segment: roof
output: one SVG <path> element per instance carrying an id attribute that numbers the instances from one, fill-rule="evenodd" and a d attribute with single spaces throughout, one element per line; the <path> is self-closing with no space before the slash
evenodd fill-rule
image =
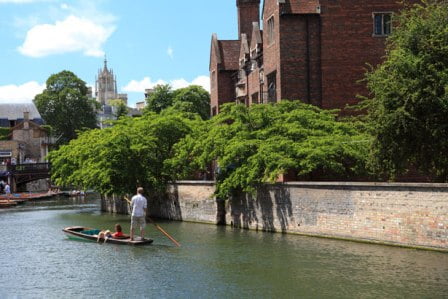
<path id="1" fill-rule="evenodd" d="M 238 40 L 218 40 L 219 47 L 222 60 L 221 69 L 224 70 L 238 70 L 239 68 L 239 63 L 238 65 L 240 50 L 240 41 Z"/>
<path id="2" fill-rule="evenodd" d="M 47 132 L 47 130 L 42 127 L 38 124 L 32 121 L 29 121 L 29 127 L 35 129 L 37 129 L 41 131 Z M 22 130 L 24 127 L 24 123 L 23 121 L 21 122 L 15 126 L 11 128 L 11 133 L 12 135 L 12 131 L 17 130 Z"/>
<path id="3" fill-rule="evenodd" d="M 0 103 L 0 119 L 5 119 L 12 120 L 23 119 L 24 117 L 24 112 L 29 112 L 29 118 L 30 120 L 37 119 L 42 119 L 42 118 L 38 111 L 36 107 L 33 103 L 26 103 L 8 104 L 4 104 Z"/>

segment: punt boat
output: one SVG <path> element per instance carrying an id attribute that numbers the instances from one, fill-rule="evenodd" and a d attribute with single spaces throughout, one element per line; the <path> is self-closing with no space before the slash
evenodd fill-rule
<path id="1" fill-rule="evenodd" d="M 80 226 L 73 226 L 62 229 L 69 239 L 83 240 L 98 241 L 98 235 L 101 231 L 100 229 L 96 229 Z M 143 240 L 139 237 L 135 237 L 133 241 L 131 241 L 129 236 L 125 236 L 120 238 L 107 238 L 107 240 L 100 238 L 100 243 L 108 243 L 126 245 L 149 245 L 154 241 L 151 239 L 143 239 Z"/>

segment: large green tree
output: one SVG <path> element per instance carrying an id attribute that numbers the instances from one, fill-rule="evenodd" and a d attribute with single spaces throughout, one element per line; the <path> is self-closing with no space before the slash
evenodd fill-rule
<path id="1" fill-rule="evenodd" d="M 210 116 L 210 94 L 203 88 L 201 86 L 193 85 L 187 87 L 174 90 L 168 85 L 157 85 L 154 90 L 146 100 L 147 104 L 145 110 L 147 111 L 159 113 L 164 110 L 170 108 L 168 109 L 184 112 L 195 113 L 201 116 L 202 119 L 208 119 Z"/>
<path id="2" fill-rule="evenodd" d="M 232 104 L 224 105 L 219 114 L 198 127 L 175 146 L 176 155 L 165 163 L 180 178 L 189 177 L 199 169 L 206 171 L 208 166 L 215 161 L 218 166 L 217 185 L 216 194 L 223 198 L 236 191 L 254 191 L 257 185 L 268 182 L 275 182 L 278 176 L 293 169 L 299 177 L 317 173 L 333 179 L 348 179 L 365 173 L 365 162 L 370 136 L 361 133 L 355 123 L 336 121 L 337 115 L 334 111 L 322 110 L 314 106 L 304 104 L 299 101 L 283 101 L 277 104 L 254 105 L 250 107 Z"/>
<path id="3" fill-rule="evenodd" d="M 74 140 L 49 154 L 49 159 L 52 164 L 52 179 L 57 185 L 66 186 L 75 186 L 88 189 L 93 189 L 103 194 L 128 194 L 134 192 L 137 186 L 142 186 L 152 191 L 163 191 L 167 183 L 171 178 L 171 172 L 165 168 L 164 161 L 172 156 L 173 145 L 190 132 L 192 127 L 197 125 L 200 121 L 198 117 L 194 118 L 189 118 L 180 113 L 172 113 L 167 111 L 160 114 L 148 113 L 139 118 L 121 118 L 112 126 L 102 130 L 96 129 L 83 132 Z"/>
<path id="4" fill-rule="evenodd" d="M 163 110 L 171 106 L 173 101 L 173 90 L 169 84 L 160 84 L 155 86 L 152 92 L 146 99 L 146 104 L 145 111 L 156 112 L 154 113 L 159 113 Z"/>
<path id="5" fill-rule="evenodd" d="M 448 1 L 423 1 L 423 4 L 411 6 L 395 18 L 393 33 L 387 41 L 387 54 L 385 62 L 367 75 L 368 86 L 372 94 L 371 99 L 367 101 L 374 138 L 372 149 L 371 161 L 375 170 L 393 179 L 397 175 L 404 173 L 410 168 L 414 168 L 438 178 L 441 181 L 448 181 L 448 17 Z"/>
<path id="6" fill-rule="evenodd" d="M 196 85 L 192 85 L 187 87 L 179 89 L 174 91 L 173 104 L 172 108 L 179 111 L 196 113 L 200 115 L 202 119 L 210 119 L 210 95 L 203 87 Z"/>
<path id="7" fill-rule="evenodd" d="M 34 102 L 43 119 L 47 124 L 51 126 L 54 133 L 58 138 L 58 144 L 64 144 L 77 137 L 77 131 L 96 127 L 95 102 L 87 97 L 87 90 L 86 83 L 80 79 L 73 73 L 69 71 L 63 71 L 59 73 L 51 75 L 46 82 L 46 89 L 40 94 L 36 95 Z"/>

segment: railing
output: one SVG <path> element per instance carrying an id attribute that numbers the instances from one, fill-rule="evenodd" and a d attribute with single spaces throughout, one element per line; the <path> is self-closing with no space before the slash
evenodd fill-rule
<path id="1" fill-rule="evenodd" d="M 50 170 L 50 163 L 30 163 L 28 164 L 24 164 L 8 165 L 8 171 L 12 172 L 14 174 L 25 174 L 44 173 L 48 173 Z"/>

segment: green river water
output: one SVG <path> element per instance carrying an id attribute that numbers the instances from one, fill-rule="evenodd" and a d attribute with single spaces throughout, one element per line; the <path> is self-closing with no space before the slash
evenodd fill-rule
<path id="1" fill-rule="evenodd" d="M 99 213 L 99 200 L 95 197 L 85 199 L 65 198 L 26 204 L 17 208 L 0 211 L 0 226 L 3 231 L 0 244 L 0 298 L 343 298 L 448 298 L 448 254 L 442 253 L 307 237 L 250 231 L 217 226 L 182 222 L 158 222 L 161 226 L 178 240 L 182 245 L 179 249 L 152 226 L 147 226 L 147 236 L 155 239 L 151 246 L 136 247 L 69 240 L 61 231 L 64 227 L 76 225 L 113 229 L 114 223 L 121 223 L 126 233 L 129 228 L 129 216 Z"/>

